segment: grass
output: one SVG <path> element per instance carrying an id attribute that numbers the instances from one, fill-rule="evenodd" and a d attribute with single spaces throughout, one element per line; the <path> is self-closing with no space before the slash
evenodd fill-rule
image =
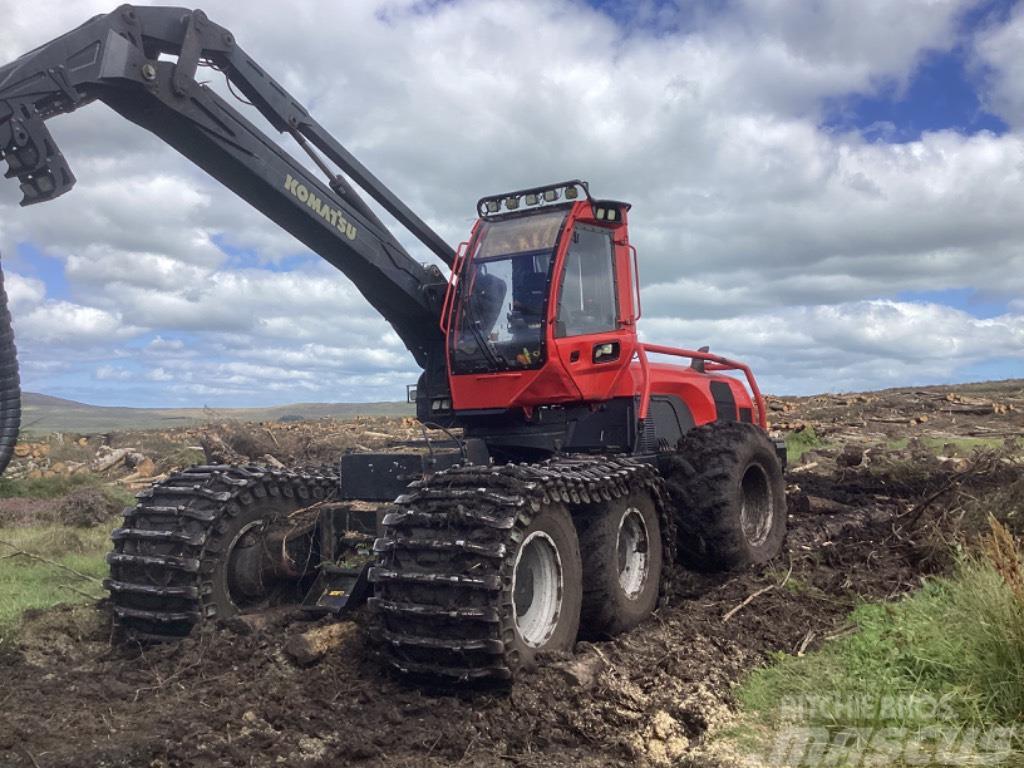
<path id="1" fill-rule="evenodd" d="M 35 478 L 21 478 L 15 479 L 0 477 L 0 498 L 20 498 L 59 499 L 74 490 L 85 487 L 94 487 L 99 489 L 112 500 L 124 506 L 129 506 L 135 503 L 135 496 L 126 489 L 105 484 L 98 476 L 88 474 L 66 475 Z"/>
<path id="2" fill-rule="evenodd" d="M 20 617 L 28 609 L 43 609 L 62 604 L 85 603 L 105 596 L 100 581 L 107 573 L 105 555 L 110 549 L 110 526 L 105 525 L 89 528 L 76 528 L 41 521 L 34 526 L 0 527 L 0 650 L 9 645 L 16 632 Z M 0 478 L 0 498 L 29 498 L 53 500 L 55 507 L 67 493 L 83 488 L 96 488 L 121 506 L 134 504 L 133 495 L 124 489 L 103 484 L 101 479 L 89 474 L 28 479 Z M 34 559 L 32 554 L 51 562 Z"/>
<path id="3" fill-rule="evenodd" d="M 194 447 L 184 446 L 180 446 L 175 449 L 165 453 L 157 453 L 158 458 L 157 463 L 158 471 L 163 472 L 176 468 L 188 467 L 193 465 L 205 463 L 205 455 L 202 450 Z"/>
<path id="4" fill-rule="evenodd" d="M 798 463 L 806 451 L 823 446 L 823 441 L 812 426 L 807 426 L 804 429 L 786 434 L 785 439 L 787 454 L 787 463 L 791 465 Z"/>
<path id="5" fill-rule="evenodd" d="M 968 455 L 977 449 L 984 449 L 997 450 L 1003 447 L 1006 438 L 998 437 L 946 437 L 926 436 L 918 439 L 924 446 L 940 454 L 948 444 L 954 446 L 957 452 Z M 897 450 L 902 450 L 908 447 L 910 438 L 904 437 L 888 441 L 888 447 Z"/>
<path id="6" fill-rule="evenodd" d="M 86 529 L 71 529 L 60 525 L 16 528 L 0 528 L 0 648 L 7 644 L 15 634 L 19 618 L 26 610 L 48 608 L 59 604 L 87 602 L 101 597 L 105 594 L 99 582 L 106 574 L 107 568 L 104 558 L 110 547 L 109 530 L 105 527 Z M 33 560 L 19 552 L 28 552 L 53 561 L 59 565 Z M 84 578 L 72 572 L 68 568 L 92 578 Z"/>
<path id="7" fill-rule="evenodd" d="M 802 658 L 779 654 L 772 665 L 753 672 L 737 691 L 742 713 L 738 726 L 724 736 L 742 749 L 763 753 L 784 729 L 795 725 L 834 734 L 850 727 L 868 735 L 887 728 L 916 733 L 920 728 L 939 727 L 956 734 L 992 732 L 993 728 L 1015 726 L 1024 721 L 1024 570 L 1020 553 L 1009 534 L 997 524 L 986 555 L 964 559 L 955 577 L 930 579 L 919 592 L 895 604 L 862 604 L 850 616 L 858 631 Z M 885 764 L 902 765 L 897 759 Z"/>

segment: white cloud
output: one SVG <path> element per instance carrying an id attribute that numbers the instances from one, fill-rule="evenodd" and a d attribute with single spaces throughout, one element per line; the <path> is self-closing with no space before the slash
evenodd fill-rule
<path id="1" fill-rule="evenodd" d="M 469 234 L 475 200 L 483 194 L 577 175 L 591 180 L 595 193 L 633 201 L 632 238 L 641 254 L 647 336 L 682 345 L 706 342 L 758 358 L 779 389 L 814 389 L 822 369 L 840 370 L 851 388 L 889 382 L 925 369 L 949 376 L 967 362 L 963 353 L 943 361 L 938 350 L 967 349 L 979 338 L 1011 355 L 1024 292 L 1023 135 L 931 133 L 905 145 L 866 141 L 858 135 L 836 135 L 819 128 L 823 98 L 904 85 L 927 50 L 957 44 L 956 18 L 973 3 L 944 0 L 790 3 L 777 0 L 698 4 L 632 2 L 637 22 L 624 28 L 603 14 L 568 0 L 464 0 L 427 7 L 412 0 L 296 4 L 283 19 L 277 4 L 259 0 L 245 7 L 209 0 L 205 9 L 377 175 L 454 244 Z M 142 130 L 97 104 L 50 123 L 80 182 L 74 192 L 50 204 L 20 210 L 15 183 L 0 184 L 0 250 L 28 241 L 64 263 L 70 296 L 46 297 L 41 281 L 11 273 L 7 279 L 24 358 L 39 372 L 73 347 L 90 372 L 119 351 L 142 363 L 153 397 L 264 399 L 401 397 L 416 368 L 394 333 L 344 277 L 329 267 L 305 264 L 285 272 L 259 268 L 304 251 L 299 243 Z M 48 2 L 5 8 L 0 57 L 4 61 L 110 7 L 99 2 Z M 1021 14 L 980 36 L 977 55 L 996 69 L 990 98 L 1014 115 Z M 901 293 L 972 287 L 1010 305 L 1007 322 L 989 327 L 957 310 L 897 301 Z M 431 258 L 408 234 L 398 233 L 417 261 Z M 218 75 L 202 71 L 226 98 Z"/>
<path id="2" fill-rule="evenodd" d="M 162 382 L 170 381 L 174 380 L 174 376 L 162 367 L 158 367 L 149 371 L 145 374 L 145 378 L 151 381 Z"/>
<path id="3" fill-rule="evenodd" d="M 16 273 L 4 271 L 4 286 L 8 299 L 9 308 L 12 312 L 16 313 L 25 308 L 34 306 L 40 303 L 45 297 L 45 284 L 40 280 L 24 277 Z"/>
<path id="4" fill-rule="evenodd" d="M 987 107 L 1018 129 L 1024 124 L 1024 7 L 1017 4 L 1007 23 L 994 23 L 979 32 L 975 41 L 975 52 L 978 64 L 985 69 L 983 73 L 987 76 Z"/>
<path id="5" fill-rule="evenodd" d="M 95 378 L 100 381 L 128 381 L 134 378 L 132 373 L 125 369 L 109 365 L 102 365 L 95 369 Z"/>
<path id="6" fill-rule="evenodd" d="M 800 393 L 856 389 L 865 378 L 877 385 L 949 381 L 960 369 L 994 357 L 1018 360 L 1024 373 L 1024 314 L 1009 314 L 981 320 L 965 312 L 938 304 L 878 300 L 787 308 L 768 314 L 755 314 L 709 320 L 651 319 L 642 335 L 645 341 L 694 348 L 708 343 L 715 352 L 749 361 L 771 391 Z"/>
<path id="7" fill-rule="evenodd" d="M 64 301 L 51 301 L 43 303 L 15 317 L 14 326 L 19 343 L 42 344 L 55 350 L 61 347 L 75 347 L 83 345 L 107 345 L 139 335 L 143 329 L 124 324 L 120 315 L 92 307 L 83 306 Z"/>

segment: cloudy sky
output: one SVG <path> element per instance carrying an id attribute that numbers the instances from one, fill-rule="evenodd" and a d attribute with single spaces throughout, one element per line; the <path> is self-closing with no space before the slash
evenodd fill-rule
<path id="1" fill-rule="evenodd" d="M 805 393 L 1024 376 L 1024 3 L 983 0 L 591 0 L 378 0 L 279 2 L 204 0 L 202 8 L 315 113 L 319 121 L 454 245 L 469 233 L 478 196 L 568 178 L 587 178 L 596 194 L 632 201 L 631 235 L 640 252 L 644 308 L 641 333 L 648 341 L 711 349 L 750 360 L 769 392 Z M 0 182 L 0 241 L 27 389 L 100 404 L 228 406 L 293 402 L 401 399 L 417 373 L 412 357 L 344 277 L 151 136 L 97 104 L 48 123 L 78 178 L 76 189 L 56 202 L 21 210 L 16 182 Z M 114 5 L 109 0 L 0 0 L 0 62 L 5 62 Z M 417 260 L 430 261 L 426 249 L 402 236 Z"/>

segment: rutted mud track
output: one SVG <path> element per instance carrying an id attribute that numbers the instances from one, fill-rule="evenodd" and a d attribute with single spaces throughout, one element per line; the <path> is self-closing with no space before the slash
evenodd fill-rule
<path id="1" fill-rule="evenodd" d="M 613 641 L 579 644 L 572 658 L 557 659 L 510 690 L 421 691 L 385 673 L 364 637 L 365 615 L 357 615 L 342 646 L 313 667 L 299 668 L 282 650 L 288 637 L 311 627 L 292 613 L 280 613 L 261 630 L 237 625 L 199 634 L 178 645 L 138 650 L 111 648 L 108 618 L 103 608 L 45 612 L 28 620 L 21 649 L 0 661 L 0 766 L 385 766 L 500 765 L 555 766 L 662 765 L 688 758 L 696 765 L 725 765 L 703 751 L 704 737 L 728 722 L 734 681 L 773 652 L 812 649 L 847 630 L 844 618 L 859 597 L 888 598 L 917 587 L 921 574 L 945 567 L 931 557 L 930 534 L 919 523 L 939 516 L 955 487 L 964 486 L 976 497 L 1021 481 L 1020 467 L 997 463 L 974 475 L 941 462 L 916 475 L 832 465 L 823 460 L 818 470 L 792 473 L 790 533 L 785 555 L 769 569 L 713 577 L 678 569 L 666 602 L 651 622 Z"/>

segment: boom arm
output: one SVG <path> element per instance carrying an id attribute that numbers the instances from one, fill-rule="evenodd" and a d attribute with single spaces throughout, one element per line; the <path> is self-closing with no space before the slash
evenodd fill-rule
<path id="1" fill-rule="evenodd" d="M 0 69 L 0 158 L 8 160 L 7 178 L 18 177 L 26 205 L 50 200 L 69 190 L 76 181 L 44 122 L 97 99 L 157 135 L 347 275 L 366 298 L 387 319 L 423 368 L 443 366 L 443 341 L 438 322 L 446 282 L 439 269 L 416 262 L 340 174 L 333 173 L 314 146 L 450 267 L 455 257 L 450 247 L 309 115 L 307 111 L 240 48 L 229 31 L 209 21 L 202 11 L 168 7 L 123 7 L 94 19 Z M 232 85 L 279 131 L 291 134 L 330 178 L 326 185 L 218 95 L 194 78 L 200 65 L 222 71 Z M 159 60 L 161 54 L 178 57 L 176 61 Z"/>

